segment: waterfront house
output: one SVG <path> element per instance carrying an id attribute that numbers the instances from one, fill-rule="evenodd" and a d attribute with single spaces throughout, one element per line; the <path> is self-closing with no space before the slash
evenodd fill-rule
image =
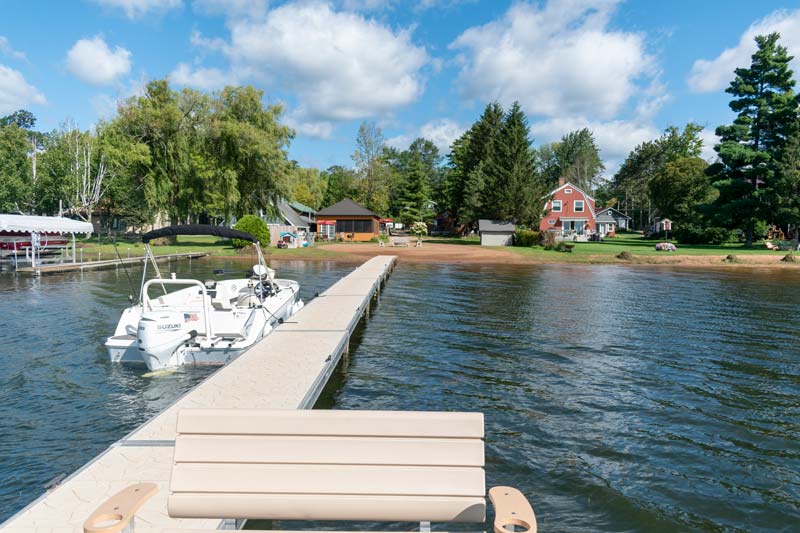
<path id="1" fill-rule="evenodd" d="M 310 226 L 308 222 L 304 221 L 300 214 L 296 211 L 285 201 L 280 201 L 275 207 L 275 213 L 273 216 L 263 215 L 261 217 L 266 223 L 270 231 L 270 246 L 276 246 L 280 243 L 281 247 L 294 248 L 310 245 L 313 241 L 313 237 L 310 231 Z"/>
<path id="2" fill-rule="evenodd" d="M 609 207 L 597 211 L 595 219 L 597 231 L 601 236 L 614 236 L 618 230 L 630 228 L 631 222 L 631 218 L 617 210 Z"/>
<path id="3" fill-rule="evenodd" d="M 513 238 L 515 230 L 515 226 L 512 222 L 496 220 L 489 220 L 483 219 L 479 221 L 479 230 L 482 246 L 509 246 L 513 244 Z"/>
<path id="4" fill-rule="evenodd" d="M 578 187 L 568 182 L 560 181 L 560 185 L 548 195 L 544 208 L 546 213 L 540 223 L 540 232 L 548 231 L 556 233 L 557 238 L 573 238 L 584 239 L 588 235 L 595 233 L 596 227 L 595 199 Z"/>
<path id="5" fill-rule="evenodd" d="M 292 201 L 287 204 L 296 212 L 297 212 L 301 220 L 308 225 L 311 233 L 316 233 L 317 229 L 316 224 L 316 210 L 297 201 Z"/>
<path id="6" fill-rule="evenodd" d="M 380 216 L 350 199 L 345 199 L 316 213 L 319 238 L 325 240 L 338 240 L 366 242 L 378 237 L 380 226 Z"/>

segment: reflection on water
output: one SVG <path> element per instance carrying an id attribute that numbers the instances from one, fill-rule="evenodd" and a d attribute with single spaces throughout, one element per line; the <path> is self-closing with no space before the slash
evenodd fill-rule
<path id="1" fill-rule="evenodd" d="M 43 492 L 45 484 L 58 475 L 71 473 L 114 442 L 170 404 L 179 396 L 212 372 L 213 368 L 192 368 L 157 378 L 142 378 L 147 369 L 110 364 L 101 343 L 113 332 L 122 310 L 126 307 L 130 287 L 124 271 L 87 272 L 37 278 L 0 274 L 0 359 L 4 363 L 0 377 L 0 522 Z M 273 263 L 279 276 L 298 280 L 301 285 L 301 297 L 308 300 L 352 269 L 354 265 L 292 262 Z M 170 271 L 201 279 L 221 279 L 241 276 L 250 264 L 242 261 L 203 260 L 172 263 Z M 141 278 L 141 270 L 130 271 L 135 284 Z M 231 273 L 215 277 L 213 270 L 222 268 Z"/>
<path id="2" fill-rule="evenodd" d="M 513 484 L 530 495 L 544 531 L 795 530 L 800 518 L 800 272 L 694 272 L 602 266 L 477 267 L 403 265 L 395 271 L 341 377 L 326 395 L 336 408 L 483 410 L 487 421 L 487 475 L 489 484 Z"/>
<path id="3" fill-rule="evenodd" d="M 394 271 L 370 320 L 356 332 L 349 362 L 325 391 L 318 406 L 351 409 L 476 410 L 487 414 L 487 482 L 516 485 L 531 497 L 543 531 L 710 531 L 727 530 L 792 531 L 800 520 L 800 271 L 707 272 L 613 266 L 476 267 L 402 264 Z M 60 472 L 70 472 L 203 378 L 207 371 L 192 369 L 158 380 L 141 378 L 142 371 L 107 364 L 99 342 L 113 327 L 129 290 L 123 273 L 97 272 L 74 277 L 0 278 L 0 315 L 4 340 L 0 347 L 7 369 L 0 378 L 0 518 L 37 496 L 42 484 Z M 306 299 L 342 275 L 352 266 L 295 263 L 280 265 L 280 274 L 300 280 Z M 210 272 L 213 263 L 195 262 L 192 272 Z"/>

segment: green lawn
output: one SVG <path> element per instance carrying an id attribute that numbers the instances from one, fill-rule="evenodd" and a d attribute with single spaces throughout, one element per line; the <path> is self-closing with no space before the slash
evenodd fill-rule
<path id="1" fill-rule="evenodd" d="M 158 255 L 165 255 L 194 252 L 205 252 L 212 256 L 223 257 L 247 257 L 256 253 L 247 253 L 253 248 L 247 247 L 242 251 L 235 249 L 231 246 L 230 241 L 222 240 L 212 236 L 179 236 L 175 245 L 152 246 L 153 254 Z M 266 248 L 264 252 L 267 258 L 284 259 L 323 259 L 340 257 L 340 254 L 312 246 L 308 248 L 288 249 Z M 117 257 L 113 244 L 104 238 L 101 243 L 94 237 L 83 241 L 79 241 L 78 245 L 83 251 L 83 260 L 113 259 Z M 116 243 L 119 254 L 122 258 L 144 256 L 144 246 L 141 241 L 131 242 L 121 240 Z"/>
<path id="2" fill-rule="evenodd" d="M 582 242 L 574 243 L 574 249 L 572 253 L 568 253 L 546 250 L 538 246 L 528 248 L 516 247 L 507 247 L 509 251 L 525 255 L 538 256 L 544 259 L 554 259 L 567 261 L 574 260 L 585 260 L 587 256 L 608 256 L 608 260 L 613 260 L 617 254 L 627 251 L 636 256 L 700 255 L 757 254 L 784 254 L 788 252 L 771 252 L 765 249 L 762 243 L 749 248 L 740 243 L 733 243 L 721 245 L 688 245 L 676 244 L 678 252 L 663 252 L 655 250 L 655 244 L 660 241 L 642 239 L 642 235 L 634 234 L 622 234 L 616 237 L 607 239 L 601 242 Z M 447 244 L 472 245 L 480 245 L 479 239 L 475 238 L 464 239 L 431 237 L 425 242 Z M 604 258 L 595 258 L 602 261 Z"/>

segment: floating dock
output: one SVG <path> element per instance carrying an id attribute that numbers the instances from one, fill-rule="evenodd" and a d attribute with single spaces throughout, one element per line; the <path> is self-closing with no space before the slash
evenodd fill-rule
<path id="1" fill-rule="evenodd" d="M 348 352 L 350 337 L 360 318 L 369 313 L 373 297 L 378 296 L 383 284 L 395 265 L 396 256 L 377 256 L 367 261 L 308 303 L 303 309 L 234 361 L 218 370 L 159 414 L 123 438 L 0 526 L 1 532 L 40 533 L 80 533 L 85 520 L 97 506 L 118 491 L 133 483 L 154 482 L 159 486 L 159 493 L 146 503 L 136 515 L 136 533 L 153 533 L 168 529 L 235 529 L 243 525 L 229 520 L 189 519 L 171 519 L 167 513 L 168 486 L 173 459 L 177 412 L 183 408 L 232 408 L 307 409 L 313 406 L 343 355 Z"/>
<path id="2" fill-rule="evenodd" d="M 33 267 L 18 267 L 15 271 L 22 274 L 35 275 L 89 270 L 108 269 L 118 267 L 124 265 L 135 265 L 145 262 L 145 256 L 140 257 L 126 258 L 116 258 L 109 260 L 90 261 L 71 263 L 59 263 L 45 264 Z M 160 262 L 185 259 L 194 259 L 207 256 L 208 254 L 204 252 L 190 252 L 174 254 L 155 256 L 156 261 Z"/>

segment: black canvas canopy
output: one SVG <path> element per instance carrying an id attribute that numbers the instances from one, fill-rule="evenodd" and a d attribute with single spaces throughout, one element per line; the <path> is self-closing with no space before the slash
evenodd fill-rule
<path id="1" fill-rule="evenodd" d="M 227 238 L 232 238 L 253 242 L 257 242 L 256 238 L 250 234 L 245 232 L 221 226 L 193 224 L 187 225 L 179 225 L 169 226 L 145 233 L 142 237 L 142 242 L 146 244 L 153 239 L 164 237 L 183 235 L 209 235 Z"/>

